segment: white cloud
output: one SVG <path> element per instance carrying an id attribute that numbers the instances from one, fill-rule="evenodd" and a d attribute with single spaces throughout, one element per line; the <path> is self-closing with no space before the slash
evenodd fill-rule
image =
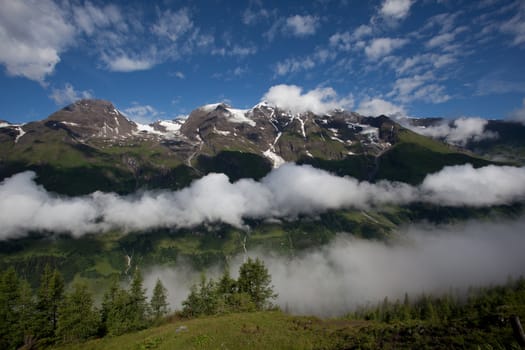
<path id="1" fill-rule="evenodd" d="M 124 53 L 113 55 L 103 54 L 102 59 L 106 64 L 106 68 L 111 71 L 118 72 L 131 72 L 136 71 L 147 70 L 153 67 L 157 63 L 154 57 L 131 57 Z"/>
<path id="2" fill-rule="evenodd" d="M 253 55 L 258 52 L 257 51 L 257 47 L 253 46 L 241 46 L 236 44 L 231 47 L 223 48 L 217 48 L 212 50 L 212 54 L 214 55 L 225 56 L 233 56 L 242 57 L 246 56 Z"/>
<path id="3" fill-rule="evenodd" d="M 363 115 L 368 116 L 377 116 L 381 115 L 394 116 L 403 117 L 401 116 L 406 116 L 406 111 L 402 106 L 398 106 L 391 103 L 380 98 L 373 98 L 362 101 L 359 105 L 357 112 Z"/>
<path id="4" fill-rule="evenodd" d="M 376 38 L 371 41 L 365 48 L 365 52 L 368 58 L 372 59 L 376 59 L 380 58 L 389 54 L 393 51 L 403 46 L 408 43 L 408 39 L 392 38 Z"/>
<path id="5" fill-rule="evenodd" d="M 348 51 L 352 48 L 352 38 L 350 33 L 348 32 L 345 32 L 341 33 L 336 33 L 332 35 L 329 39 L 330 46 L 338 48 L 339 50 Z"/>
<path id="6" fill-rule="evenodd" d="M 347 31 L 345 32 L 338 32 L 334 34 L 329 38 L 329 45 L 343 51 L 350 51 L 353 47 L 358 48 L 362 45 L 357 45 L 358 41 L 367 36 L 372 34 L 372 28 L 367 25 L 360 25 L 351 33 Z"/>
<path id="7" fill-rule="evenodd" d="M 252 25 L 258 22 L 263 19 L 267 19 L 270 15 L 270 12 L 264 8 L 253 9 L 251 8 L 247 8 L 242 14 L 242 20 L 244 24 L 248 25 Z"/>
<path id="8" fill-rule="evenodd" d="M 151 28 L 152 32 L 161 37 L 167 38 L 172 41 L 176 41 L 180 39 L 181 36 L 189 32 L 193 27 L 193 22 L 190 17 L 189 10 L 184 8 L 177 11 L 173 12 L 169 10 L 159 13 L 159 18 L 157 22 Z"/>
<path id="9" fill-rule="evenodd" d="M 304 37 L 315 34 L 319 26 L 319 21 L 318 17 L 307 15 L 303 16 L 299 15 L 295 15 L 286 18 L 282 17 L 277 18 L 273 23 L 269 29 L 262 35 L 272 42 L 278 34 L 288 35 L 289 36 Z"/>
<path id="10" fill-rule="evenodd" d="M 367 25 L 360 25 L 360 26 L 356 28 L 352 34 L 352 37 L 356 40 L 362 39 L 363 38 L 372 34 L 373 31 L 371 26 Z"/>
<path id="11" fill-rule="evenodd" d="M 323 64 L 332 59 L 336 57 L 335 53 L 325 49 L 321 49 L 310 55 L 303 57 L 291 57 L 277 63 L 274 67 L 274 71 L 276 76 L 281 76 L 286 75 L 290 73 L 295 73 L 311 69 L 315 67 L 319 64 Z"/>
<path id="12" fill-rule="evenodd" d="M 476 169 L 469 165 L 447 167 L 435 174 L 428 175 L 422 183 L 421 188 L 424 193 L 426 192 L 427 199 L 433 202 L 456 206 L 475 206 L 498 205 L 507 203 L 514 200 L 523 200 L 525 193 L 525 169 L 506 166 L 501 167 L 492 165 Z"/>
<path id="13" fill-rule="evenodd" d="M 134 121 L 143 124 L 148 124 L 154 121 L 161 113 L 153 107 L 149 105 L 143 105 L 135 104 L 131 107 L 127 108 L 122 111 L 125 115 Z"/>
<path id="14" fill-rule="evenodd" d="M 0 63 L 4 65 L 9 75 L 20 76 L 43 83 L 46 77 L 54 72 L 55 67 L 60 61 L 60 53 L 73 43 L 75 28 L 67 19 L 67 14 L 51 0 L 30 1 L 20 1 L 0 0 Z"/>
<path id="15" fill-rule="evenodd" d="M 289 58 L 283 61 L 277 63 L 274 69 L 276 75 L 280 76 L 290 74 L 288 73 L 293 73 L 314 68 L 316 64 L 313 59 L 309 57 L 303 58 Z"/>
<path id="16" fill-rule="evenodd" d="M 93 97 L 92 93 L 86 90 L 80 91 L 75 90 L 72 84 L 66 83 L 63 89 L 59 89 L 53 88 L 50 97 L 57 105 L 64 105 L 72 103 L 80 99 L 89 99 Z"/>
<path id="17" fill-rule="evenodd" d="M 310 111 L 317 114 L 322 114 L 337 108 L 345 108 L 350 109 L 353 105 L 353 99 L 351 96 L 339 98 L 335 90 L 329 87 L 323 88 L 317 88 L 304 93 L 301 87 L 294 85 L 277 85 L 270 88 L 265 94 L 262 99 L 267 101 L 267 102 L 285 110 L 289 110 L 295 113 L 302 113 Z"/>
<path id="18" fill-rule="evenodd" d="M 455 36 L 454 33 L 445 33 L 435 36 L 426 43 L 427 48 L 433 48 L 440 47 L 449 43 L 454 40 Z"/>
<path id="19" fill-rule="evenodd" d="M 437 125 L 430 126 L 423 128 L 406 125 L 414 131 L 423 135 L 444 140 L 449 143 L 457 145 L 464 145 L 471 141 L 478 141 L 497 138 L 499 134 L 484 129 L 489 122 L 485 119 L 477 117 L 462 117 L 450 122 L 444 121 Z"/>
<path id="20" fill-rule="evenodd" d="M 412 0 L 384 0 L 381 6 L 380 13 L 385 19 L 401 20 L 408 16 L 411 7 L 413 2 Z"/>
<path id="21" fill-rule="evenodd" d="M 191 186 L 176 192 L 167 191 L 143 192 L 128 196 L 97 192 L 87 196 L 73 198 L 56 196 L 47 192 L 34 182 L 35 173 L 27 172 L 15 175 L 0 182 L 0 239 L 24 235 L 29 231 L 47 230 L 55 232 L 70 232 L 76 236 L 89 232 L 100 232 L 118 228 L 131 231 L 138 230 L 142 231 L 162 227 L 191 227 L 206 223 L 221 222 L 244 228 L 244 218 L 293 218 L 299 215 L 314 215 L 330 209 L 351 208 L 367 209 L 371 206 L 390 204 L 401 205 L 416 202 L 423 202 L 451 206 L 486 206 L 508 204 L 525 199 L 525 168 L 491 166 L 475 169 L 470 165 L 446 167 L 439 172 L 427 176 L 419 187 L 402 183 L 382 181 L 376 183 L 362 182 L 350 177 L 337 177 L 325 171 L 308 166 L 286 164 L 274 170 L 259 182 L 249 179 L 242 179 L 232 184 L 225 174 L 211 174 L 193 182 Z"/>
<path id="22" fill-rule="evenodd" d="M 394 96 L 399 100 L 406 103 L 417 100 L 421 100 L 433 103 L 441 103 L 451 99 L 445 92 L 445 88 L 442 86 L 434 83 L 428 84 L 429 81 L 434 81 L 435 79 L 432 73 L 429 72 L 422 75 L 416 75 L 409 77 L 397 79 L 392 90 L 389 94 L 389 96 Z"/>
<path id="23" fill-rule="evenodd" d="M 510 120 L 521 122 L 521 123 L 525 124 L 525 97 L 522 102 L 522 107 L 517 109 L 510 113 Z"/>
<path id="24" fill-rule="evenodd" d="M 292 33 L 293 35 L 301 37 L 310 35 L 315 34 L 317 28 L 319 24 L 318 18 L 310 15 L 303 16 L 299 15 L 295 15 L 287 18 L 285 24 L 286 29 Z"/>
<path id="25" fill-rule="evenodd" d="M 107 5 L 103 7 L 97 7 L 87 0 L 83 5 L 73 5 L 73 16 L 76 26 L 88 35 L 93 35 L 98 30 L 113 25 L 123 30 L 128 29 L 120 10 L 116 5 Z"/>
<path id="26" fill-rule="evenodd" d="M 519 46 L 525 44 L 525 5 L 521 2 L 519 8 L 514 16 L 509 20 L 502 23 L 500 29 L 502 32 L 513 36 L 513 45 Z"/>
<path id="27" fill-rule="evenodd" d="M 179 79 L 185 79 L 185 77 L 186 77 L 184 73 L 180 71 L 177 71 L 175 72 L 171 74 L 169 74 Z"/>

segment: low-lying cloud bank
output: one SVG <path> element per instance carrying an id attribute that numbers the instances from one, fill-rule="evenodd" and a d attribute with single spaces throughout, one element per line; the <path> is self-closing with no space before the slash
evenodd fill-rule
<path id="1" fill-rule="evenodd" d="M 416 132 L 426 136 L 439 139 L 443 139 L 445 142 L 456 145 L 463 146 L 470 142 L 477 142 L 488 139 L 496 139 L 499 137 L 498 133 L 486 129 L 486 125 L 488 124 L 488 120 L 477 117 L 461 117 L 450 122 L 448 121 L 444 121 L 436 125 L 424 127 L 416 127 L 409 124 L 409 128 Z"/>
<path id="2" fill-rule="evenodd" d="M 339 177 L 313 167 L 285 164 L 272 172 L 259 182 L 249 179 L 240 180 L 232 184 L 224 174 L 210 174 L 193 182 L 191 186 L 179 191 L 149 191 L 127 196 L 98 192 L 86 196 L 71 198 L 54 195 L 35 183 L 35 174 L 31 172 L 17 174 L 0 183 L 0 239 L 22 236 L 29 231 L 40 231 L 69 232 L 76 236 L 91 232 L 98 232 L 116 228 L 130 231 L 151 229 L 163 227 L 192 227 L 203 223 L 222 222 L 242 228 L 246 218 L 292 218 L 300 214 L 314 214 L 331 209 L 346 208 L 366 208 L 387 203 L 400 205 L 415 202 L 426 202 L 438 205 L 461 206 L 485 206 L 505 204 L 525 199 L 525 168 L 502 166 L 491 166 L 475 169 L 470 165 L 447 167 L 437 173 L 428 175 L 419 186 L 411 186 L 404 183 L 383 181 L 376 183 L 360 182 L 352 177 Z"/>
<path id="3" fill-rule="evenodd" d="M 398 298 L 402 300 L 405 292 L 414 297 L 424 293 L 444 293 L 451 289 L 464 293 L 469 286 L 480 286 L 495 283 L 505 283 L 509 276 L 518 277 L 525 273 L 525 255 L 522 250 L 525 245 L 525 217 L 518 220 L 493 223 L 471 222 L 461 225 L 432 228 L 415 225 L 400 233 L 400 242 L 390 244 L 360 239 L 353 239 L 343 235 L 328 245 L 292 258 L 281 257 L 263 253 L 248 253 L 263 259 L 270 272 L 275 290 L 279 295 L 275 302 L 282 308 L 298 314 L 313 314 L 323 316 L 341 315 L 361 305 L 380 302 L 386 296 L 394 300 Z M 172 307 L 178 309 L 188 293 L 190 284 L 198 280 L 198 274 L 182 267 L 173 269 L 155 268 L 146 273 L 146 284 L 151 291 L 158 276 L 167 287 Z M 231 265 L 233 273 L 238 270 L 243 258 L 239 255 Z M 217 275 L 218 268 L 213 268 L 209 275 Z"/>

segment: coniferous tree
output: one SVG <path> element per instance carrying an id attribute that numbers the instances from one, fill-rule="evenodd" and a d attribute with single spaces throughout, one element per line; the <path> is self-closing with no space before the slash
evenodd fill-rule
<path id="1" fill-rule="evenodd" d="M 134 273 L 130 288 L 129 295 L 131 299 L 130 319 L 131 323 L 131 329 L 136 330 L 142 329 L 148 326 L 147 320 L 147 316 L 149 312 L 147 300 L 145 292 L 146 292 L 143 286 L 143 279 L 141 271 L 137 268 Z"/>
<path id="2" fill-rule="evenodd" d="M 64 301 L 59 308 L 59 313 L 57 331 L 57 335 L 62 342 L 73 342 L 87 339 L 97 334 L 99 327 L 100 319 L 100 315 L 98 311 L 94 309 L 92 296 L 85 284 L 76 284 L 72 292 L 66 295 Z"/>
<path id="3" fill-rule="evenodd" d="M 19 347 L 23 341 L 24 332 L 21 328 L 20 309 L 21 298 L 20 291 L 21 284 L 14 268 L 10 268 L 1 275 L 0 276 L 0 348 L 5 349 L 15 349 Z"/>
<path id="4" fill-rule="evenodd" d="M 58 318 L 58 309 L 63 297 L 64 289 L 64 281 L 58 270 L 52 270 L 47 264 L 42 275 L 40 285 L 37 291 L 36 311 L 35 320 L 35 333 L 37 337 L 44 345 L 54 342 L 55 338 Z"/>
<path id="5" fill-rule="evenodd" d="M 183 314 L 190 317 L 194 317 L 204 315 L 211 315 L 217 313 L 219 302 L 215 283 L 212 279 L 208 280 L 204 274 L 201 277 L 200 283 L 191 287 L 189 296 L 183 303 Z"/>
<path id="6" fill-rule="evenodd" d="M 269 305 L 271 299 L 275 299 L 277 295 L 274 292 L 271 283 L 271 277 L 263 262 L 258 258 L 255 260 L 248 258 L 248 260 L 240 267 L 239 276 L 237 283 L 239 292 L 248 294 L 258 310 L 263 309 Z"/>
<path id="7" fill-rule="evenodd" d="M 117 280 L 115 280 L 108 291 L 104 296 L 101 313 L 102 322 L 105 333 L 111 335 L 120 335 L 132 330 L 132 322 L 131 313 L 132 309 L 131 302 L 131 298 L 128 292 L 120 287 Z"/>
<path id="8" fill-rule="evenodd" d="M 164 316 L 169 312 L 167 298 L 167 291 L 160 279 L 157 279 L 150 302 L 151 313 L 153 318 L 156 320 L 158 320 Z"/>

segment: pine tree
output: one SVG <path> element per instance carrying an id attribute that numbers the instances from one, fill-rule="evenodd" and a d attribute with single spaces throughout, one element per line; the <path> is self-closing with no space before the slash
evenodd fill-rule
<path id="1" fill-rule="evenodd" d="M 40 285 L 37 291 L 37 295 L 35 328 L 35 332 L 37 337 L 43 345 L 51 343 L 55 341 L 55 334 L 57 326 L 58 316 L 58 309 L 63 297 L 64 289 L 64 281 L 58 270 L 51 270 L 50 266 L 47 264 L 42 275 Z"/>
<path id="2" fill-rule="evenodd" d="M 35 322 L 34 322 L 36 311 L 36 306 L 34 301 L 32 289 L 30 285 L 26 280 L 22 279 L 19 285 L 19 294 L 18 315 L 19 319 L 18 324 L 18 328 L 22 334 L 25 348 L 31 348 L 35 340 L 34 338 L 35 330 Z"/>
<path id="3" fill-rule="evenodd" d="M 23 333 L 19 328 L 20 315 L 19 314 L 20 292 L 20 284 L 19 279 L 14 268 L 10 268 L 0 276 L 0 348 L 5 349 L 16 349 L 23 342 Z"/>
<path id="4" fill-rule="evenodd" d="M 132 320 L 130 316 L 131 315 L 132 307 L 131 298 L 129 293 L 118 285 L 118 280 L 115 280 L 104 296 L 101 313 L 102 324 L 106 334 L 113 335 L 120 335 L 132 330 Z"/>
<path id="5" fill-rule="evenodd" d="M 157 279 L 150 302 L 150 305 L 152 316 L 155 320 L 158 320 L 164 316 L 169 312 L 167 298 L 167 291 L 160 279 Z"/>
<path id="6" fill-rule="evenodd" d="M 258 310 L 263 309 L 269 305 L 271 299 L 275 299 L 277 295 L 275 294 L 271 285 L 271 277 L 263 263 L 260 259 L 254 260 L 248 257 L 248 261 L 241 266 L 239 271 L 238 288 L 239 292 L 248 294 Z"/>
<path id="7" fill-rule="evenodd" d="M 134 274 L 129 293 L 131 305 L 130 315 L 129 313 L 131 327 L 133 330 L 137 330 L 142 329 L 148 326 L 147 322 L 148 308 L 147 300 L 143 286 L 143 278 L 141 272 L 137 267 Z"/>
<path id="8" fill-rule="evenodd" d="M 203 315 L 211 315 L 217 313 L 219 302 L 215 283 L 212 279 L 208 280 L 204 274 L 202 274 L 200 283 L 191 287 L 189 296 L 183 303 L 183 314 L 189 317 L 195 317 Z"/>
<path id="9" fill-rule="evenodd" d="M 100 314 L 94 309 L 92 296 L 85 284 L 75 284 L 73 291 L 65 297 L 64 302 L 60 305 L 59 310 L 57 333 L 62 342 L 73 342 L 87 339 L 97 334 L 100 321 Z"/>

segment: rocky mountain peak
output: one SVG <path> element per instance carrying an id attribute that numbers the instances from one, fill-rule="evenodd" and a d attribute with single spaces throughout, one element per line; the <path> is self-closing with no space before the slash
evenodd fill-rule
<path id="1" fill-rule="evenodd" d="M 111 102 L 105 100 L 93 99 L 82 99 L 52 114 L 44 121 L 47 126 L 53 128 L 66 128 L 74 133 L 84 139 L 91 138 L 119 138 L 131 135 L 136 129 L 136 124 L 128 119 L 117 110 Z"/>

